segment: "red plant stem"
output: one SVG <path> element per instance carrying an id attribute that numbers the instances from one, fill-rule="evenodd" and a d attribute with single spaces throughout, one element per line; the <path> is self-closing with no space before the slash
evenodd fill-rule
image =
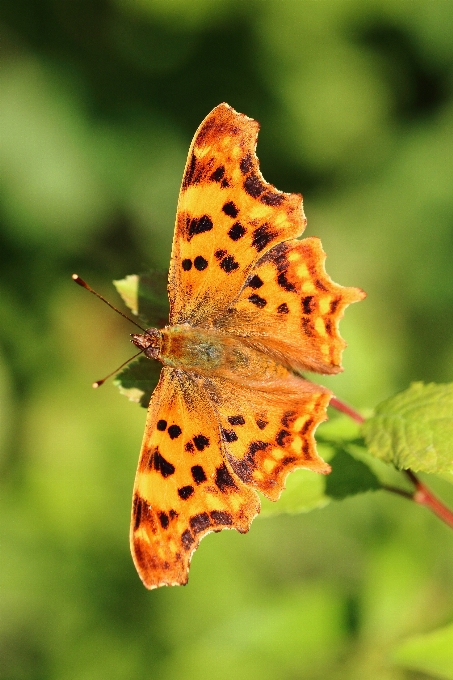
<path id="1" fill-rule="evenodd" d="M 330 399 L 330 406 L 343 413 L 347 415 L 360 424 L 364 423 L 365 418 L 360 415 L 357 411 L 334 396 Z"/>
<path id="2" fill-rule="evenodd" d="M 401 495 L 412 500 L 418 504 L 424 506 L 434 513 L 436 516 L 453 529 L 453 512 L 444 505 L 421 481 L 410 469 L 404 471 L 406 475 L 415 486 L 415 491 L 412 493 L 399 489 L 391 487 L 383 487 L 388 491 Z M 332 396 L 330 404 L 333 408 L 347 415 L 357 422 L 361 424 L 366 420 L 357 411 L 337 398 Z"/>
<path id="3" fill-rule="evenodd" d="M 415 502 L 428 508 L 446 524 L 453 528 L 453 512 L 446 507 L 438 498 L 434 496 L 431 492 L 411 470 L 404 470 L 405 473 L 415 486 L 416 488 L 412 496 L 412 498 Z"/>

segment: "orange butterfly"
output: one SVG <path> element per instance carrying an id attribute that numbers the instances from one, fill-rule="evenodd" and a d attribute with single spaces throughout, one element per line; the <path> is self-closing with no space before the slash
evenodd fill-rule
<path id="1" fill-rule="evenodd" d="M 341 371 L 341 353 L 345 345 L 337 330 L 346 305 L 364 298 L 362 290 L 335 285 L 324 271 L 325 254 L 317 237 L 298 240 L 306 225 L 301 195 L 282 193 L 263 180 L 255 152 L 259 124 L 224 103 L 216 107 L 199 126 L 190 148 L 179 198 L 168 285 L 170 304 L 169 325 L 162 330 L 148 329 L 144 335 L 133 335 L 133 342 L 150 358 L 163 362 L 159 383 L 151 397 L 134 490 L 130 546 L 137 571 L 147 588 L 186 583 L 191 556 L 205 534 L 227 528 L 247 532 L 260 507 L 256 489 L 272 500 L 278 500 L 289 472 L 300 467 L 326 474 L 331 468 L 317 454 L 313 432 L 323 419 L 332 392 L 301 377 L 297 372 L 307 370 L 330 375 Z"/>

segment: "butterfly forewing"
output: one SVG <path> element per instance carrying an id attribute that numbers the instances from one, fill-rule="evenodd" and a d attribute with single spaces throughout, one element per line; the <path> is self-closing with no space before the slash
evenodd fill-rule
<path id="1" fill-rule="evenodd" d="M 226 104 L 221 104 L 212 111 L 202 123 L 196 133 L 190 149 L 179 198 L 169 277 L 170 323 L 208 324 L 233 301 L 241 289 L 253 264 L 274 245 L 289 238 L 299 236 L 305 227 L 301 195 L 281 193 L 263 179 L 255 152 L 259 124 L 253 120 L 235 111 Z"/>

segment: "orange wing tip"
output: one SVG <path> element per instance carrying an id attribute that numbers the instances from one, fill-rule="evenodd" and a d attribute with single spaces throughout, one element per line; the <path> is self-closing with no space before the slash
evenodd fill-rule
<path id="1" fill-rule="evenodd" d="M 257 191 L 261 189 L 261 202 L 265 196 L 269 206 L 282 206 L 289 219 L 298 225 L 299 231 L 293 235 L 298 236 L 302 234 L 306 226 L 307 221 L 303 209 L 303 199 L 301 194 L 283 192 L 265 180 L 261 172 L 256 151 L 258 135 L 260 127 L 259 122 L 237 111 L 228 104 L 224 102 L 215 107 L 202 122 L 196 132 L 189 150 L 188 157 L 183 177 L 182 190 L 186 189 L 190 184 L 193 178 L 196 161 L 202 161 L 204 155 L 209 153 L 212 147 L 220 144 L 230 148 L 235 146 L 241 150 L 240 168 L 242 173 L 249 178 L 250 182 L 255 185 Z"/>

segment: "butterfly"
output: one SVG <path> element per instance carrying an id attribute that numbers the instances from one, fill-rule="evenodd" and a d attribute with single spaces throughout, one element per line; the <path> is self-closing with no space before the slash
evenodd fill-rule
<path id="1" fill-rule="evenodd" d="M 255 151 L 259 124 L 224 103 L 213 109 L 200 125 L 190 147 L 179 196 L 168 283 L 170 310 L 168 326 L 132 336 L 134 344 L 149 358 L 163 363 L 159 381 L 150 400 L 134 490 L 130 539 L 133 561 L 146 588 L 186 584 L 192 555 L 205 534 L 233 528 L 245 534 L 260 508 L 258 491 L 273 501 L 279 499 L 288 473 L 300 467 L 326 474 L 331 467 L 318 456 L 313 432 L 326 417 L 326 408 L 332 395 L 328 389 L 302 378 L 302 370 L 331 375 L 340 371 L 343 343 L 337 328 L 346 306 L 365 297 L 360 289 L 333 284 L 324 269 L 325 254 L 317 237 L 298 240 L 306 225 L 301 195 L 281 192 L 263 179 Z"/>

